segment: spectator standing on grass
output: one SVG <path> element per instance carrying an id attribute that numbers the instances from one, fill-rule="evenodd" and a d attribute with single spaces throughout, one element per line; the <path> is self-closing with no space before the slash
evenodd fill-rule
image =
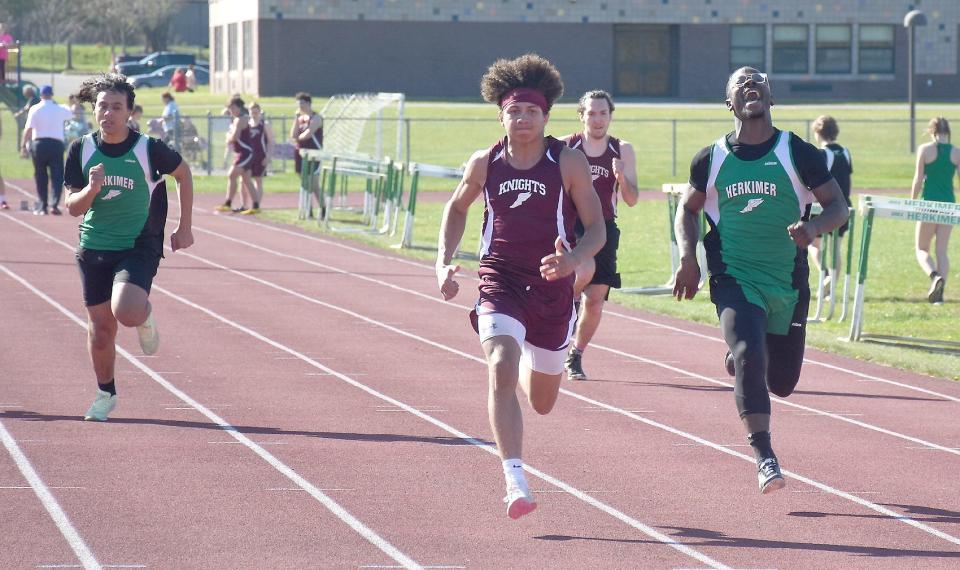
<path id="1" fill-rule="evenodd" d="M 960 150 L 950 143 L 950 124 L 944 117 L 936 117 L 929 122 L 927 131 L 933 140 L 918 147 L 915 174 L 910 198 L 955 203 L 953 180 L 960 164 Z M 921 268 L 930 277 L 930 286 L 927 297 L 930 303 L 938 304 L 943 302 L 944 290 L 949 273 L 948 248 L 952 225 L 926 222 L 917 222 L 915 238 L 915 251 L 917 260 Z M 936 263 L 930 253 L 930 245 L 935 240 Z"/>
<path id="2" fill-rule="evenodd" d="M 63 188 L 65 137 L 65 124 L 72 119 L 73 113 L 68 107 L 57 104 L 53 99 L 53 88 L 46 84 L 40 89 L 41 102 L 31 108 L 27 115 L 21 146 L 21 155 L 25 158 L 28 154 L 28 149 L 32 148 L 32 155 L 36 188 L 40 204 L 34 211 L 34 215 L 47 215 L 49 207 L 49 213 L 59 216 L 61 213 L 58 207 Z M 52 188 L 53 198 L 51 207 L 48 201 L 48 183 Z"/>
<path id="3" fill-rule="evenodd" d="M 185 85 L 187 91 L 193 93 L 196 89 L 197 84 L 196 75 L 193 64 L 190 64 L 187 69 L 185 73 Z"/>
<path id="4" fill-rule="evenodd" d="M 168 92 L 164 92 L 161 96 L 164 107 L 162 114 L 163 128 L 164 133 L 163 142 L 174 146 L 176 135 L 177 125 L 179 118 L 179 108 L 173 96 Z"/>
<path id="5" fill-rule="evenodd" d="M 5 191 L 5 183 L 1 175 L 0 178 L 0 210 L 6 210 L 10 208 L 6 200 Z M 0 140 L 2 140 L 2 119 L 0 119 Z"/>
<path id="6" fill-rule="evenodd" d="M 9 56 L 8 47 L 11 47 L 15 45 L 14 39 L 6 30 L 4 23 L 0 22 L 0 84 L 6 81 L 6 64 Z"/>
<path id="7" fill-rule="evenodd" d="M 142 117 L 143 111 L 142 106 L 138 105 L 134 105 L 133 110 L 127 122 L 129 128 L 134 131 L 141 132 L 140 125 L 140 121 Z"/>
<path id="8" fill-rule="evenodd" d="M 183 68 L 177 68 L 170 79 L 169 88 L 175 92 L 180 93 L 187 90 L 187 79 Z"/>
<path id="9" fill-rule="evenodd" d="M 25 85 L 22 89 L 22 93 L 25 103 L 19 110 L 14 113 L 14 117 L 17 121 L 20 128 L 22 128 L 25 123 L 28 112 L 32 107 L 40 102 L 40 99 L 37 95 L 36 89 L 31 85 Z"/>
<path id="10" fill-rule="evenodd" d="M 817 142 L 821 147 L 821 152 L 825 158 L 828 170 L 837 182 L 843 194 L 846 203 L 849 209 L 851 202 L 851 176 L 853 172 L 852 158 L 849 150 L 836 142 L 839 135 L 839 128 L 835 119 L 827 115 L 822 115 L 816 119 L 812 125 L 812 129 Z M 818 270 L 826 271 L 826 284 L 833 278 L 828 271 L 820 266 L 820 258 L 821 236 L 818 236 L 809 247 L 810 255 Z M 840 241 L 844 237 L 849 225 L 848 220 L 838 230 Z M 836 246 L 836 251 L 841 251 L 839 242 Z M 840 269 L 840 257 L 837 261 L 837 269 Z"/>

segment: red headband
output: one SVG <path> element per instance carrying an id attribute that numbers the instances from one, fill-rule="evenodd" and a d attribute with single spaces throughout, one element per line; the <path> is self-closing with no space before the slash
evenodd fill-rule
<path id="1" fill-rule="evenodd" d="M 501 98 L 500 107 L 502 109 L 513 103 L 532 103 L 541 108 L 542 112 L 546 115 L 548 112 L 548 106 L 547 101 L 543 94 L 535 89 L 525 88 L 518 88 L 509 92 Z"/>

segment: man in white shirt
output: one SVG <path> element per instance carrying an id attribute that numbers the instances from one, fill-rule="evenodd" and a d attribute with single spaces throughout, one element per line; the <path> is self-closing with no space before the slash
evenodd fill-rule
<path id="1" fill-rule="evenodd" d="M 193 64 L 190 64 L 185 74 L 187 91 L 192 93 L 196 90 L 196 86 L 197 82 Z"/>
<path id="2" fill-rule="evenodd" d="M 73 113 L 68 107 L 60 105 L 53 101 L 53 88 L 49 85 L 44 85 L 40 91 L 41 101 L 29 109 L 21 144 L 21 155 L 25 157 L 32 146 L 34 173 L 40 205 L 34 210 L 34 215 L 48 215 L 48 183 L 52 183 L 53 195 L 52 207 L 49 212 L 55 215 L 62 215 L 58 207 L 63 188 L 64 156 L 64 123 L 72 119 Z"/>

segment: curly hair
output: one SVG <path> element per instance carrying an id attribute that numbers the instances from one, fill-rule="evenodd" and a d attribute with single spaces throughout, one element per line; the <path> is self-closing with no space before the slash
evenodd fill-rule
<path id="1" fill-rule="evenodd" d="M 502 59 L 498 60 L 491 65 L 481 79 L 481 94 L 485 101 L 499 105 L 506 94 L 512 90 L 519 88 L 530 88 L 542 93 L 547 102 L 548 112 L 556 100 L 563 94 L 564 87 L 560 73 L 552 63 L 536 54 L 529 53 L 512 60 Z"/>
<path id="2" fill-rule="evenodd" d="M 82 83 L 77 95 L 81 102 L 95 104 L 98 95 L 102 92 L 112 92 L 124 94 L 126 95 L 128 109 L 133 109 L 135 97 L 135 88 L 127 82 L 126 76 L 115 73 L 101 73 L 86 80 Z"/>

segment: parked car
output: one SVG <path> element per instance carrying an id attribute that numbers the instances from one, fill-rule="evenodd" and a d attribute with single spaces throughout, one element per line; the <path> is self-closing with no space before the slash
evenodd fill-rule
<path id="1" fill-rule="evenodd" d="M 186 69 L 186 65 L 169 65 L 151 73 L 131 76 L 127 76 L 127 82 L 136 88 L 143 87 L 166 87 L 169 83 L 172 76 L 177 69 Z M 207 85 L 209 82 L 209 73 L 207 69 L 198 66 L 194 66 L 194 71 L 198 85 Z"/>
<path id="2" fill-rule="evenodd" d="M 147 74 L 167 66 L 176 65 L 185 67 L 190 64 L 196 64 L 196 58 L 195 54 L 189 53 L 165 52 L 156 52 L 147 56 L 136 62 L 132 62 L 120 63 L 116 65 L 117 71 L 122 74 L 128 76 Z"/>
<path id="3" fill-rule="evenodd" d="M 135 54 L 128 54 L 124 53 L 115 55 L 112 67 L 112 71 L 117 71 L 117 66 L 122 63 L 129 63 L 138 62 L 149 55 L 143 53 Z"/>

